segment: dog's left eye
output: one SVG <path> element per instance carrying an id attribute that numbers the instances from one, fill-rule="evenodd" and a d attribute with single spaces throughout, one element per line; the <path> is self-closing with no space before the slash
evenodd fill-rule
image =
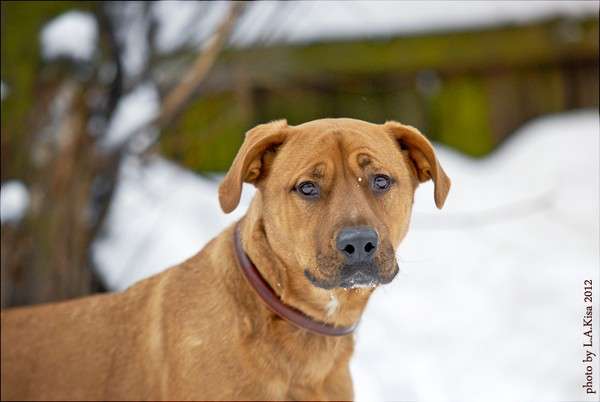
<path id="1" fill-rule="evenodd" d="M 388 191 L 392 183 L 392 181 L 390 177 L 386 175 L 380 174 L 373 176 L 371 182 L 372 191 L 380 193 Z"/>
<path id="2" fill-rule="evenodd" d="M 320 193 L 320 190 L 317 184 L 311 181 L 308 181 L 300 183 L 296 186 L 296 189 L 303 197 L 308 198 L 315 198 L 319 197 Z"/>

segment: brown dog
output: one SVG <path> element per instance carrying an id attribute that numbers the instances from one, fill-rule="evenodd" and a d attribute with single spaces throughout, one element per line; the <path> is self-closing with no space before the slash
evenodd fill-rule
<path id="1" fill-rule="evenodd" d="M 226 229 L 195 256 L 177 266 L 137 284 L 122 293 L 95 296 L 78 300 L 2 312 L 2 399 L 205 399 L 350 400 L 353 396 L 349 365 L 354 343 L 351 333 L 376 285 L 390 282 L 398 272 L 394 251 L 408 230 L 414 193 L 419 182 L 434 179 L 436 206 L 442 207 L 451 183 L 436 159 L 432 146 L 416 129 L 394 122 L 378 125 L 351 119 L 322 119 L 291 127 L 284 120 L 261 125 L 248 132 L 245 140 L 218 192 L 223 211 L 231 212 L 239 202 L 243 181 L 254 183 L 259 190 L 239 226 Z M 236 240 L 243 251 L 236 254 Z M 279 315 L 271 310 L 283 308 Z"/>

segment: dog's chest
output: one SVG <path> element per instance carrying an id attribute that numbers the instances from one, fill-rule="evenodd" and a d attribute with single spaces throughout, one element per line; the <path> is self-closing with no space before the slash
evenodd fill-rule
<path id="1" fill-rule="evenodd" d="M 294 329 L 288 330 L 290 332 L 287 336 L 267 337 L 261 341 L 262 345 L 254 350 L 265 352 L 269 365 L 275 369 L 273 373 L 287 384 L 301 384 L 305 386 L 320 385 L 333 369 L 341 363 L 349 361 L 353 348 L 353 336 L 335 337 L 330 337 L 312 334 Z M 282 324 L 288 326 L 287 322 Z"/>

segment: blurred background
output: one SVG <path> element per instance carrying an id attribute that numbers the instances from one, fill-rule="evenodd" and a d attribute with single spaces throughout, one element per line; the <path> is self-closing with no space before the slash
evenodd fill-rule
<path id="1" fill-rule="evenodd" d="M 583 279 L 599 282 L 599 1 L 480 1 L 142 2 L 1 2 L 1 307 L 7 307 L 62 300 L 97 292 L 121 290 L 194 254 L 223 228 L 243 215 L 255 189 L 245 186 L 241 207 L 225 216 L 218 206 L 217 187 L 249 127 L 283 117 L 292 125 L 323 117 L 351 117 L 379 123 L 392 119 L 416 126 L 434 142 L 442 164 L 454 183 L 444 211 L 435 210 L 430 183 L 418 190 L 410 233 L 397 251 L 401 273 L 393 283 L 375 292 L 360 326 L 352 369 L 358 400 L 597 400 L 584 394 L 582 352 Z M 596 360 L 596 380 L 600 385 L 600 368 Z"/>

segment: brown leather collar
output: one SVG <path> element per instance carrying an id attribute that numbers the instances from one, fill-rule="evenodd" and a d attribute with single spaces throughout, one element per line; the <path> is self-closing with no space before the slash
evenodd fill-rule
<path id="1" fill-rule="evenodd" d="M 317 334 L 331 336 L 341 336 L 350 334 L 356 329 L 356 324 L 349 326 L 335 326 L 315 320 L 296 309 L 284 303 L 262 276 L 247 255 L 243 249 L 240 232 L 240 223 L 237 222 L 234 232 L 234 241 L 235 253 L 240 267 L 250 285 L 271 311 L 295 326 L 312 332 Z"/>

